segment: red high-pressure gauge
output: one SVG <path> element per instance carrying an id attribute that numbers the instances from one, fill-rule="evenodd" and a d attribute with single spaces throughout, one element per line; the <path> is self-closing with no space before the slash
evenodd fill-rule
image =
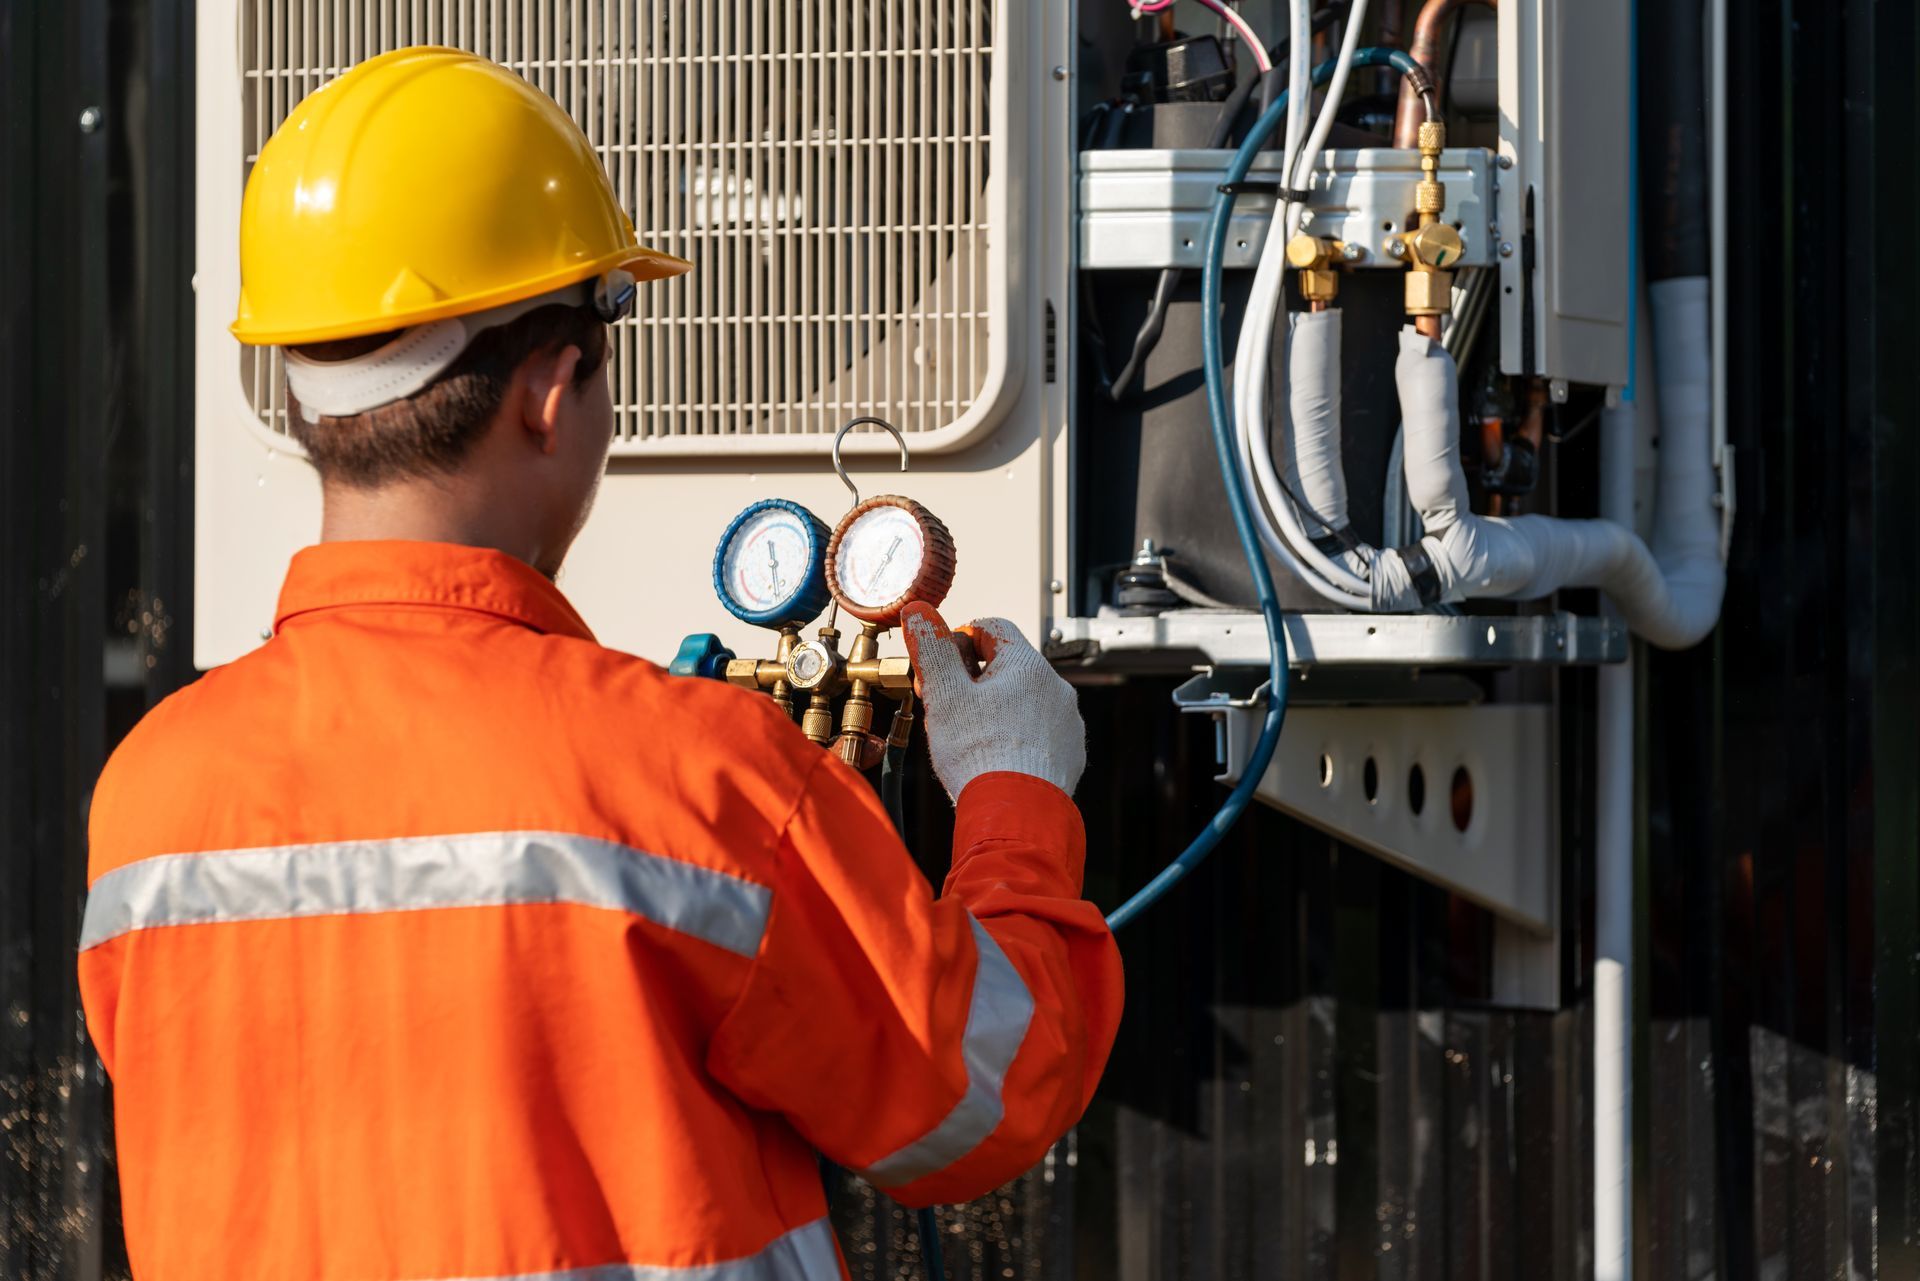
<path id="1" fill-rule="evenodd" d="M 954 542 L 946 526 L 923 506 L 905 497 L 887 495 L 866 499 L 849 512 L 833 533 L 826 552 L 826 576 L 829 589 L 841 608 L 860 620 L 886 628 L 897 626 L 904 606 L 916 600 L 936 607 L 943 601 L 954 579 L 956 558 Z"/>

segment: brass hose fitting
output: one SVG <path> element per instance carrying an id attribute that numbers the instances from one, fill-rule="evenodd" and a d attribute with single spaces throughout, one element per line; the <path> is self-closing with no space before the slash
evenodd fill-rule
<path id="1" fill-rule="evenodd" d="M 871 732 L 874 714 L 871 683 L 859 676 L 850 675 L 848 694 L 841 709 L 840 732 L 835 742 L 835 751 L 843 760 L 859 769 L 870 768 L 878 759 L 872 760 L 883 747 Z M 848 673 L 869 665 L 877 658 L 879 626 L 869 623 L 864 625 L 849 649 Z"/>
<path id="2" fill-rule="evenodd" d="M 1442 121 L 1430 120 L 1422 122 L 1418 131 L 1418 145 L 1422 178 L 1416 188 L 1416 211 L 1422 226 L 1436 220 L 1445 207 L 1445 187 L 1438 179 L 1439 160 L 1446 143 L 1446 127 Z"/>
<path id="3" fill-rule="evenodd" d="M 780 629 L 775 661 L 781 672 L 771 687 L 771 696 L 779 708 L 790 717 L 793 710 L 792 688 L 786 677 L 786 671 L 794 649 L 799 642 L 798 628 L 790 626 Z"/>
<path id="4" fill-rule="evenodd" d="M 1330 239 L 1302 233 L 1289 240 L 1285 251 L 1289 264 L 1298 270 L 1301 294 L 1314 311 L 1325 310 L 1338 294 L 1338 277 L 1334 264 L 1344 260 L 1344 246 Z"/>
<path id="5" fill-rule="evenodd" d="M 898 706 L 889 727 L 886 744 L 889 749 L 902 748 L 908 746 L 915 718 L 915 697 L 910 688 L 900 695 Z"/>
<path id="6" fill-rule="evenodd" d="M 815 690 L 811 695 L 807 707 L 803 713 L 801 726 L 803 733 L 810 741 L 819 746 L 826 746 L 832 740 L 833 720 L 833 711 L 830 697 L 823 692 Z"/>

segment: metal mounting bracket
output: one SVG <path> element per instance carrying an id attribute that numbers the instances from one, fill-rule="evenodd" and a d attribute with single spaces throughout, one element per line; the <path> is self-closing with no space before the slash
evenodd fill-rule
<path id="1" fill-rule="evenodd" d="M 1284 614 L 1292 666 L 1419 667 L 1561 666 L 1617 663 L 1628 657 L 1628 637 L 1624 625 L 1615 617 L 1590 617 L 1563 612 L 1525 616 L 1316 614 Z M 1102 615 L 1053 620 L 1048 653 L 1056 662 L 1166 670 L 1205 666 L 1267 665 L 1268 653 L 1265 624 L 1259 614 L 1184 609 L 1155 616 Z"/>
<path id="2" fill-rule="evenodd" d="M 1557 781 L 1554 708 L 1546 703 L 1459 706 L 1291 707 L 1278 749 L 1256 792 L 1262 801 L 1489 909 L 1503 925 L 1496 935 L 1496 996 L 1506 1003 L 1551 1006 L 1557 1001 L 1557 966 L 1552 963 L 1558 919 Z M 1264 674 L 1241 669 L 1199 674 L 1173 695 L 1181 711 L 1214 717 L 1224 784 L 1239 781 L 1257 735 L 1266 697 Z"/>
<path id="3" fill-rule="evenodd" d="M 1233 152 L 1201 149 L 1120 150 L 1080 152 L 1080 268 L 1085 269 L 1199 268 L 1213 201 Z M 1423 177 L 1418 154 L 1409 148 L 1325 151 L 1310 178 L 1305 229 L 1353 248 L 1358 252 L 1344 263 L 1350 268 L 1400 270 L 1404 265 L 1386 252 L 1386 239 L 1401 229 L 1416 206 L 1416 188 Z M 1453 148 L 1442 152 L 1439 179 L 1447 185 L 1447 217 L 1460 230 L 1464 252 L 1456 266 L 1483 267 L 1497 263 L 1500 234 L 1492 216 L 1497 183 L 1492 153 L 1476 148 Z M 1236 202 L 1223 262 L 1228 269 L 1256 265 L 1273 215 L 1274 193 L 1256 190 Z M 1249 178 L 1277 190 L 1282 155 L 1276 151 L 1260 154 Z"/>

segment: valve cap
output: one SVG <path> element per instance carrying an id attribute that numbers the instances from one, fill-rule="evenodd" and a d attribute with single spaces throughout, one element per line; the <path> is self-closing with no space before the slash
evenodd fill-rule
<path id="1" fill-rule="evenodd" d="M 708 632 L 686 636 L 668 667 L 672 675 L 724 679 L 726 664 L 735 657 L 732 651 L 724 647 L 717 636 Z"/>

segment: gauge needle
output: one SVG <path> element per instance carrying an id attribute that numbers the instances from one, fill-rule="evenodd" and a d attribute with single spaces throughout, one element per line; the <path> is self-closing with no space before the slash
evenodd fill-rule
<path id="1" fill-rule="evenodd" d="M 880 580 L 903 541 L 903 537 L 897 535 L 890 546 L 888 551 L 874 571 L 873 578 L 876 583 Z"/>
<path id="2" fill-rule="evenodd" d="M 769 561 L 771 576 L 771 589 L 776 593 L 780 592 L 783 587 L 777 553 L 777 547 L 769 543 Z"/>

